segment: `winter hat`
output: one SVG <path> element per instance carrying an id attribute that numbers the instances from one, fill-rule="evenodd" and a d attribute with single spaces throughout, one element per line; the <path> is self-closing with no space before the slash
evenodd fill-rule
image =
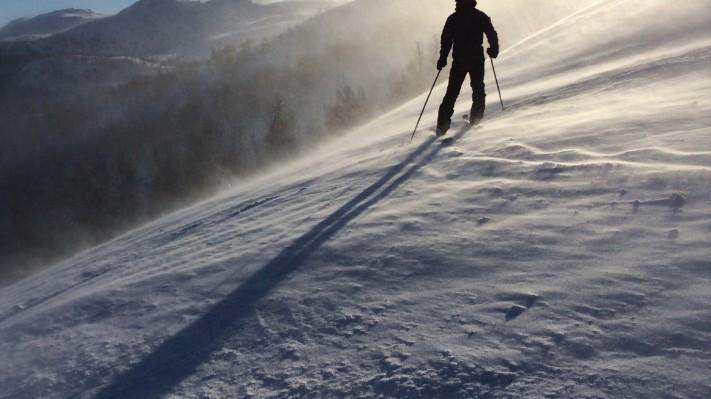
<path id="1" fill-rule="evenodd" d="M 456 3 L 457 9 L 462 8 L 462 9 L 467 8 L 475 8 L 477 4 L 477 0 L 456 0 Z"/>

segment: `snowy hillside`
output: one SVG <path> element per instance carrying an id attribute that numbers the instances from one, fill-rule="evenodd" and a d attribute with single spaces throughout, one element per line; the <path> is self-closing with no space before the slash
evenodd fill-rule
<path id="1" fill-rule="evenodd" d="M 90 10 L 72 9 L 66 9 L 40 15 L 32 18 L 22 18 L 12 21 L 0 29 L 0 40 L 15 40 L 37 38 L 65 31 L 83 24 L 103 17 L 104 15 L 96 13 Z"/>
<path id="2" fill-rule="evenodd" d="M 508 110 L 499 109 L 493 81 L 488 81 L 488 112 L 482 126 L 471 130 L 458 121 L 445 139 L 435 140 L 431 132 L 445 87 L 438 85 L 413 144 L 407 142 L 425 95 L 369 122 L 338 141 L 323 146 L 310 159 L 292 163 L 205 202 L 163 218 L 0 291 L 0 398 L 392 398 L 708 398 L 711 394 L 711 308 L 711 68 L 711 11 L 707 0 L 605 0 L 594 5 L 505 50 L 496 64 Z M 464 89 L 457 108 L 460 114 L 467 110 L 469 93 Z"/>

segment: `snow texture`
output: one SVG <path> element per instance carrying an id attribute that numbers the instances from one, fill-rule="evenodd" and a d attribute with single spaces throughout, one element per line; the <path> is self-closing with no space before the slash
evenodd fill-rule
<path id="1" fill-rule="evenodd" d="M 312 158 L 290 164 L 210 200 L 140 228 L 0 291 L 0 398 L 525 398 L 711 398 L 711 251 L 708 246 L 711 229 L 711 9 L 707 1 L 620 0 L 600 2 L 502 54 L 497 66 L 508 109 L 502 113 L 490 82 L 488 112 L 482 126 L 468 131 L 459 120 L 445 140 L 436 140 L 430 132 L 444 87 L 438 85 L 414 143 L 406 145 L 424 95 L 323 147 Z M 459 100 L 458 113 L 466 112 L 468 101 Z"/>

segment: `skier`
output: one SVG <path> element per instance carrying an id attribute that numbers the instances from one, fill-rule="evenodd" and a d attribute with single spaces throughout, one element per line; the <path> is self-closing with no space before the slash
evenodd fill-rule
<path id="1" fill-rule="evenodd" d="M 442 70 L 447 64 L 447 59 L 453 46 L 453 61 L 447 91 L 439 109 L 437 127 L 436 131 L 438 136 L 444 135 L 450 128 L 455 103 L 467 74 L 470 75 L 471 85 L 473 92 L 473 103 L 469 117 L 471 125 L 477 124 L 483 118 L 485 107 L 485 96 L 484 71 L 485 59 L 483 49 L 483 35 L 486 34 L 489 44 L 487 52 L 491 58 L 497 58 L 499 51 L 498 35 L 493 26 L 490 17 L 483 12 L 476 9 L 477 0 L 456 0 L 456 11 L 448 17 L 442 33 L 440 57 L 437 63 L 437 69 Z"/>

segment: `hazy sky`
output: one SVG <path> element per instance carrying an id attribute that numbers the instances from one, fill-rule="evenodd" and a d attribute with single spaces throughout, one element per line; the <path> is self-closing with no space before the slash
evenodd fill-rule
<path id="1" fill-rule="evenodd" d="M 139 0 L 0 0 L 0 26 L 4 25 L 11 20 L 21 17 L 29 17 L 48 12 L 66 8 L 70 8 L 91 9 L 98 12 L 105 13 L 115 13 Z M 282 0 L 264 0 L 263 2 L 284 1 Z"/>

